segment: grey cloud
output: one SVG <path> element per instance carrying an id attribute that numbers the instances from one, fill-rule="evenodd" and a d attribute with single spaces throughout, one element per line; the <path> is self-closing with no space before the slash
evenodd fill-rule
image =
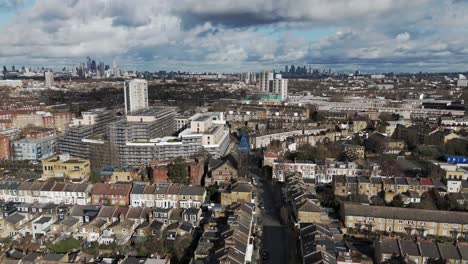
<path id="1" fill-rule="evenodd" d="M 123 65 L 159 68 L 180 66 L 193 70 L 215 69 L 219 71 L 259 69 L 280 64 L 301 63 L 320 64 L 349 69 L 345 64 L 356 64 L 365 69 L 415 68 L 436 69 L 455 69 L 465 65 L 468 60 L 468 38 L 465 18 L 461 14 L 468 12 L 468 7 L 459 1 L 447 1 L 442 4 L 437 0 L 381 0 L 336 0 L 332 1 L 302 0 L 293 1 L 281 0 L 240 0 L 236 1 L 218 0 L 195 1 L 189 0 L 172 1 L 166 0 L 151 1 L 139 0 L 90 1 L 82 0 L 49 0 L 37 2 L 30 10 L 21 10 L 15 22 L 0 28 L 0 34 L 12 37 L 0 39 L 0 57 L 8 62 L 18 61 L 51 62 L 69 61 L 74 62 L 82 60 L 86 55 L 103 58 L 121 57 Z M 289 34 L 288 30 L 319 28 L 327 26 L 336 29 L 336 34 L 312 39 L 296 34 Z"/>

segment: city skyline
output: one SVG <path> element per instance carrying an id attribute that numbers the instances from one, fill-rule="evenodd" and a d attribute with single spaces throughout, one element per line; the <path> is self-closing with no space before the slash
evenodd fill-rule
<path id="1" fill-rule="evenodd" d="M 128 70 L 170 70 L 226 72 L 260 71 L 264 69 L 283 69 L 285 64 L 310 65 L 314 68 L 334 69 L 338 71 L 389 72 L 463 72 L 467 70 L 468 53 L 466 31 L 468 2 L 459 0 L 443 1 L 428 0 L 404 1 L 315 1 L 195 1 L 187 0 L 176 4 L 172 1 L 138 2 L 118 1 L 62 1 L 6 0 L 0 2 L 0 33 L 11 37 L 1 39 L 0 57 L 5 65 L 59 67 L 78 65 L 88 56 L 109 63 L 115 59 L 119 66 Z"/>

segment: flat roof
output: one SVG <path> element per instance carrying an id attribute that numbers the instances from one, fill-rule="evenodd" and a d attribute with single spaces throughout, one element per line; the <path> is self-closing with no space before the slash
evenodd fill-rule
<path id="1" fill-rule="evenodd" d="M 205 121 L 211 118 L 212 117 L 207 115 L 204 115 L 196 117 L 193 121 Z"/>

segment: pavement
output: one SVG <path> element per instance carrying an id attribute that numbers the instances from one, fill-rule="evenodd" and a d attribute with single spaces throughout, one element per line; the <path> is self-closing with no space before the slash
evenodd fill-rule
<path id="1" fill-rule="evenodd" d="M 255 167 L 250 167 L 250 172 L 253 178 L 259 183 L 256 187 L 257 195 L 257 205 L 262 202 L 264 206 L 264 210 L 261 210 L 259 206 L 258 207 L 261 211 L 260 219 L 263 224 L 260 245 L 259 263 L 280 264 L 289 263 L 298 264 L 297 255 L 297 237 L 293 229 L 293 223 L 288 223 L 284 224 L 281 221 L 280 208 L 287 205 L 282 197 L 281 190 L 281 186 L 273 182 L 269 179 L 264 178 L 262 171 Z M 268 258 L 264 260 L 261 260 L 262 252 L 268 252 Z"/>

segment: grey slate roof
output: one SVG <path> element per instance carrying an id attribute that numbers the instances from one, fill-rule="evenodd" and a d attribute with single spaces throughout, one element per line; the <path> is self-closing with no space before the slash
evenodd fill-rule
<path id="1" fill-rule="evenodd" d="M 468 212 L 460 212 L 448 211 L 434 210 L 416 209 L 392 207 L 378 206 L 371 206 L 349 203 L 344 203 L 343 210 L 344 208 L 344 216 L 360 216 L 380 218 L 395 219 L 412 220 L 430 222 L 464 224 L 468 223 Z"/>

